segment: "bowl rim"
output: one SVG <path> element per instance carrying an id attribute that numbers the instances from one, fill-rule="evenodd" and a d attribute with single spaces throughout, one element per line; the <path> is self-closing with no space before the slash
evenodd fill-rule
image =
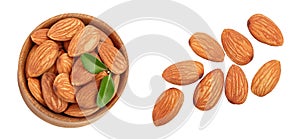
<path id="1" fill-rule="evenodd" d="M 121 39 L 112 27 L 111 27 L 103 21 L 95 17 L 89 15 L 77 13 L 64 13 L 66 14 L 61 14 L 50 18 L 46 20 L 36 27 L 29 35 L 25 41 L 22 47 L 19 58 L 18 67 L 18 74 L 17 72 L 18 80 L 18 84 L 20 91 L 22 97 L 25 103 L 32 112 L 37 116 L 43 120 L 53 125 L 64 127 L 79 127 L 84 126 L 96 121 L 104 115 L 117 101 L 123 92 L 127 82 L 129 70 L 129 68 L 123 73 L 120 75 L 120 79 L 119 86 L 117 92 L 115 96 L 106 106 L 107 107 L 102 108 L 95 113 L 90 116 L 78 118 L 55 113 L 50 110 L 46 108 L 35 99 L 30 92 L 28 88 L 27 81 L 25 73 L 25 68 L 27 56 L 34 44 L 31 39 L 31 34 L 35 31 L 42 28 L 48 28 L 59 20 L 66 18 L 77 18 L 83 21 L 87 25 L 93 25 L 101 30 L 106 34 L 107 34 L 114 44 L 117 49 L 122 53 L 127 61 L 128 63 L 128 56 L 124 45 Z"/>

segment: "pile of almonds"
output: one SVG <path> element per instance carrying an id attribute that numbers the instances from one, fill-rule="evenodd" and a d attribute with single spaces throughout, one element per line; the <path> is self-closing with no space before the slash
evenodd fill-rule
<path id="1" fill-rule="evenodd" d="M 36 30 L 31 34 L 31 39 L 35 44 L 31 49 L 27 57 L 25 71 L 29 89 L 34 98 L 41 104 L 50 110 L 56 113 L 63 113 L 72 117 L 81 117 L 88 116 L 96 112 L 101 108 L 96 105 L 96 99 L 98 92 L 101 79 L 111 73 L 115 86 L 114 96 L 116 93 L 121 74 L 128 68 L 128 64 L 127 60 L 124 56 L 114 45 L 112 41 L 103 31 L 92 25 L 85 25 L 80 19 L 74 18 L 66 18 L 58 21 L 49 28 L 45 28 Z M 103 71 L 97 74 L 93 74 L 87 71 L 84 67 L 80 57 L 83 53 L 89 53 L 105 64 L 110 71 Z"/>
<path id="2" fill-rule="evenodd" d="M 192 35 L 189 41 L 190 46 L 195 53 L 202 58 L 214 62 L 224 62 L 225 52 L 229 58 L 238 65 L 232 65 L 229 69 L 225 81 L 225 94 L 229 102 L 233 104 L 242 104 L 246 101 L 248 93 L 248 81 L 241 67 L 240 66 L 246 65 L 251 62 L 254 56 L 254 51 L 251 42 L 244 36 L 240 33 L 232 29 L 224 29 L 221 36 L 221 40 L 223 47 L 214 39 L 210 36 L 204 33 L 199 32 Z M 205 76 L 197 85 L 194 92 L 193 102 L 196 108 L 205 111 L 212 109 L 218 102 L 222 94 L 224 83 L 224 75 L 221 69 L 214 69 Z M 175 88 L 170 88 L 163 92 L 157 100 L 152 113 L 153 122 L 155 126 L 160 126 L 165 124 L 172 120 L 177 114 L 179 112 L 184 100 L 183 92 Z M 249 18 L 247 25 L 250 32 L 255 39 L 270 46 L 282 46 L 284 41 L 281 31 L 273 21 L 267 17 L 261 14 L 255 14 Z M 204 74 L 204 66 L 199 62 L 190 60 L 176 63 L 165 69 L 162 75 L 163 78 L 170 83 L 177 85 L 189 85 L 201 79 Z M 262 97 L 270 93 L 276 86 L 279 80 L 281 72 L 281 66 L 279 60 L 271 60 L 263 65 L 256 73 L 252 80 L 251 91 L 257 96 Z"/>

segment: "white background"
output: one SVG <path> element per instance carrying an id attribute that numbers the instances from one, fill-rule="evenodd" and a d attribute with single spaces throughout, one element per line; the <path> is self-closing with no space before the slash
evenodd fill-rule
<path id="1" fill-rule="evenodd" d="M 263 98 L 256 97 L 249 91 L 248 98 L 244 105 L 238 106 L 230 104 L 223 95 L 223 99 L 218 113 L 213 122 L 206 129 L 198 130 L 202 112 L 195 109 L 191 117 L 187 122 L 180 130 L 169 137 L 173 139 L 186 138 L 204 138 L 202 139 L 225 138 L 300 138 L 299 128 L 300 122 L 300 117 L 299 108 L 300 104 L 299 81 L 298 61 L 299 57 L 299 26 L 300 22 L 299 17 L 300 10 L 296 1 L 271 0 L 253 0 L 249 1 L 233 0 L 202 0 L 178 1 L 178 2 L 188 7 L 198 13 L 208 23 L 220 42 L 220 34 L 224 28 L 232 28 L 242 33 L 252 42 L 255 52 L 254 60 L 248 65 L 243 67 L 250 82 L 257 69 L 264 63 L 272 59 L 277 59 L 281 61 L 282 67 L 282 75 L 279 83 L 272 93 Z M 39 24 L 43 21 L 51 17 L 59 14 L 72 12 L 90 14 L 88 15 L 97 16 L 112 7 L 127 1 L 121 0 L 108 1 L 104 0 L 87 1 L 79 0 L 56 0 L 46 1 L 22 0 L 18 1 L 14 0 L 0 2 L 1 17 L 0 26 L 0 36 L 1 40 L 0 47 L 1 74 L 0 81 L 1 92 L 0 103 L 1 110 L 0 117 L 0 138 L 42 138 L 46 139 L 55 138 L 69 138 L 73 139 L 86 138 L 106 138 L 91 126 L 87 126 L 79 128 L 62 128 L 51 125 L 43 121 L 34 115 L 27 107 L 21 97 L 17 83 L 17 67 L 18 59 L 23 43 L 30 32 Z M 264 45 L 254 40 L 248 31 L 246 25 L 248 18 L 255 13 L 263 13 L 272 19 L 281 29 L 285 39 L 284 46 L 276 48 Z M 130 37 L 125 31 L 120 29 L 119 35 L 126 43 Z M 137 31 L 133 29 L 131 34 L 143 32 L 140 27 Z M 190 51 L 192 56 L 197 60 L 202 61 L 204 60 L 196 56 Z M 229 59 L 226 57 L 226 69 L 230 64 Z M 182 38 L 178 38 L 179 43 L 185 43 Z M 118 109 L 118 103 L 111 110 Z M 190 36 L 182 36 L 187 39 Z M 188 99 L 185 103 L 191 103 Z"/>

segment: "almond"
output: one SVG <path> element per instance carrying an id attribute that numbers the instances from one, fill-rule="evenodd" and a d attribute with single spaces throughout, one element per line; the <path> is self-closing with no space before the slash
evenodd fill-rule
<path id="1" fill-rule="evenodd" d="M 99 73 L 95 76 L 95 78 L 96 84 L 98 88 L 99 88 L 101 80 L 106 76 L 108 76 L 108 75 L 107 71 L 103 71 Z"/>
<path id="2" fill-rule="evenodd" d="M 39 29 L 35 31 L 31 34 L 31 40 L 38 45 L 40 45 L 45 41 L 50 39 L 48 37 L 47 34 L 49 30 L 48 28 L 43 28 L 45 29 Z"/>
<path id="3" fill-rule="evenodd" d="M 55 75 L 58 74 L 57 68 L 55 63 L 51 68 L 47 71 L 46 72 L 54 73 Z"/>
<path id="4" fill-rule="evenodd" d="M 77 117 L 86 117 L 91 115 L 98 111 L 100 108 L 98 107 L 90 109 L 82 109 L 77 105 L 79 104 L 71 104 L 68 108 L 64 113 L 70 116 Z"/>
<path id="5" fill-rule="evenodd" d="M 220 62 L 224 61 L 224 57 L 225 55 L 223 50 L 219 43 L 213 38 L 207 34 L 205 33 L 198 32 L 194 34 L 193 34 L 190 39 L 189 42 L 190 46 L 195 53 L 199 56 L 205 59 L 216 62 Z"/>
<path id="6" fill-rule="evenodd" d="M 204 67 L 203 66 L 200 62 L 190 60 L 188 61 L 184 61 L 176 63 L 172 65 L 165 69 L 162 75 L 163 78 L 167 81 L 173 84 L 180 85 L 187 85 L 195 82 L 200 79 L 203 75 L 204 71 Z"/>
<path id="7" fill-rule="evenodd" d="M 283 35 L 277 25 L 269 18 L 264 15 L 260 14 L 255 14 L 249 18 L 247 25 L 250 32 L 253 36 L 254 38 L 263 43 L 273 46 L 279 46 L 283 45 L 284 41 Z"/>
<path id="8" fill-rule="evenodd" d="M 195 106 L 200 110 L 206 111 L 212 109 L 218 102 L 220 98 L 223 88 L 224 81 L 224 77 L 223 73 L 219 68 L 208 73 L 200 82 L 197 86 L 194 93 L 193 101 Z"/>
<path id="9" fill-rule="evenodd" d="M 98 47 L 98 52 L 100 56 L 100 57 L 106 66 L 115 74 L 122 74 L 128 67 L 128 62 L 127 60 L 121 52 L 110 43 L 112 41 L 108 41 L 109 39 L 108 37 L 107 40 L 104 42 L 100 43 L 100 44 Z"/>
<path id="10" fill-rule="evenodd" d="M 80 58 L 78 58 L 75 62 L 72 68 L 71 75 L 70 74 L 71 78 L 71 84 L 76 86 L 80 86 L 85 84 L 93 80 L 94 78 L 95 80 L 95 74 L 93 74 L 87 71 L 83 66 L 82 62 Z M 95 54 L 91 53 L 93 55 L 97 57 L 97 58 L 99 57 Z"/>
<path id="11" fill-rule="evenodd" d="M 248 93 L 248 82 L 246 77 L 243 71 L 239 66 L 233 65 L 232 65 L 229 70 L 226 79 L 225 90 L 225 94 L 229 102 L 230 102 L 233 104 L 242 104 L 246 101 Z"/>
<path id="12" fill-rule="evenodd" d="M 113 75 L 112 78 L 114 82 L 114 84 L 115 94 L 118 90 L 118 88 L 120 81 L 120 75 Z M 113 97 L 112 96 L 112 98 L 113 98 Z"/>
<path id="13" fill-rule="evenodd" d="M 76 98 L 77 102 L 80 107 L 88 109 L 91 108 L 97 107 L 96 101 L 98 93 L 98 84 L 95 83 L 97 82 L 91 82 L 81 88 L 76 94 Z"/>
<path id="14" fill-rule="evenodd" d="M 74 57 L 81 55 L 81 54 L 93 51 L 97 46 L 99 43 L 101 37 L 101 33 L 99 29 L 91 25 L 89 25 L 87 26 L 76 34 L 72 39 L 70 43 L 68 48 L 68 52 L 69 56 Z"/>
<path id="15" fill-rule="evenodd" d="M 30 78 L 26 79 L 28 80 L 28 87 L 31 93 L 36 100 L 43 105 L 46 106 L 46 105 L 42 96 L 42 94 L 40 82 L 37 78 Z"/>
<path id="16" fill-rule="evenodd" d="M 60 73 L 55 79 L 53 84 L 53 88 L 56 95 L 64 101 L 74 103 L 76 103 L 75 96 L 75 91 L 73 87 L 70 82 L 69 75 L 70 74 L 64 73 Z"/>
<path id="17" fill-rule="evenodd" d="M 29 76 L 32 77 L 37 77 L 41 75 L 46 71 L 50 69 L 56 61 L 57 58 L 59 54 L 59 49 L 58 45 L 54 41 L 48 40 L 47 40 L 40 45 L 40 46 L 35 49 L 34 54 L 29 54 L 26 61 L 26 70 Z"/>
<path id="18" fill-rule="evenodd" d="M 280 78 L 281 70 L 281 66 L 280 61 L 275 60 L 271 60 L 263 65 L 258 71 L 255 75 L 252 81 L 251 89 L 254 94 L 260 97 L 262 97 L 268 94 L 274 89 L 278 82 Z"/>
<path id="19" fill-rule="evenodd" d="M 76 18 L 67 18 L 60 20 L 53 25 L 49 30 L 47 34 L 49 38 L 50 38 L 57 41 L 67 41 L 72 39 L 72 38 L 76 33 L 84 28 L 84 23 L 80 20 Z"/>
<path id="20" fill-rule="evenodd" d="M 252 61 L 254 53 L 252 45 L 248 39 L 244 36 L 238 32 L 232 29 L 225 29 L 222 33 L 221 38 L 223 46 L 223 47 L 228 57 L 234 62 L 239 65 L 245 65 Z"/>
<path id="21" fill-rule="evenodd" d="M 55 79 L 55 74 L 46 72 L 48 73 L 44 73 L 41 80 L 42 94 L 43 97 L 45 102 L 49 109 L 57 113 L 60 113 L 66 110 L 68 106 L 68 103 L 62 100 L 58 97 L 56 95 L 54 92 L 53 88 L 53 84 Z"/>
<path id="22" fill-rule="evenodd" d="M 55 64 L 47 71 L 45 72 L 50 72 L 55 74 L 56 76 L 58 74 L 58 70 L 56 64 Z M 58 57 L 61 56 L 64 52 L 65 54 L 64 50 L 60 50 L 58 56 Z M 54 62 L 57 63 L 57 62 L 58 61 Z"/>
<path id="23" fill-rule="evenodd" d="M 172 120 L 178 113 L 179 112 L 184 100 L 184 94 L 179 90 L 175 88 L 170 88 L 162 93 L 157 100 L 154 107 L 152 114 L 153 122 L 155 126 L 160 126 L 165 124 Z"/>
<path id="24" fill-rule="evenodd" d="M 26 78 L 29 78 L 28 71 L 29 67 L 28 66 L 28 62 L 26 61 L 32 61 L 33 56 L 35 53 L 36 48 L 37 50 L 38 45 L 34 45 L 30 50 L 26 60 L 25 71 Z"/>
<path id="25" fill-rule="evenodd" d="M 69 57 L 67 53 L 64 53 L 60 56 L 59 56 L 56 62 L 56 66 L 58 73 L 69 73 L 67 74 L 71 73 L 73 62 L 73 58 Z"/>

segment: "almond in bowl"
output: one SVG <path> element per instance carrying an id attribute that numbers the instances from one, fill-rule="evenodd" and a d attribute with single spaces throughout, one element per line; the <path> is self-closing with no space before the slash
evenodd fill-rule
<path id="1" fill-rule="evenodd" d="M 108 25 L 102 21 L 92 16 L 81 14 L 63 14 L 48 19 L 33 30 L 26 40 L 22 48 L 20 55 L 18 69 L 18 82 L 21 94 L 25 102 L 32 112 L 45 121 L 54 125 L 64 127 L 78 127 L 90 124 L 100 118 L 114 105 L 121 95 L 126 85 L 128 74 L 128 60 L 125 47 L 117 33 Z"/>

